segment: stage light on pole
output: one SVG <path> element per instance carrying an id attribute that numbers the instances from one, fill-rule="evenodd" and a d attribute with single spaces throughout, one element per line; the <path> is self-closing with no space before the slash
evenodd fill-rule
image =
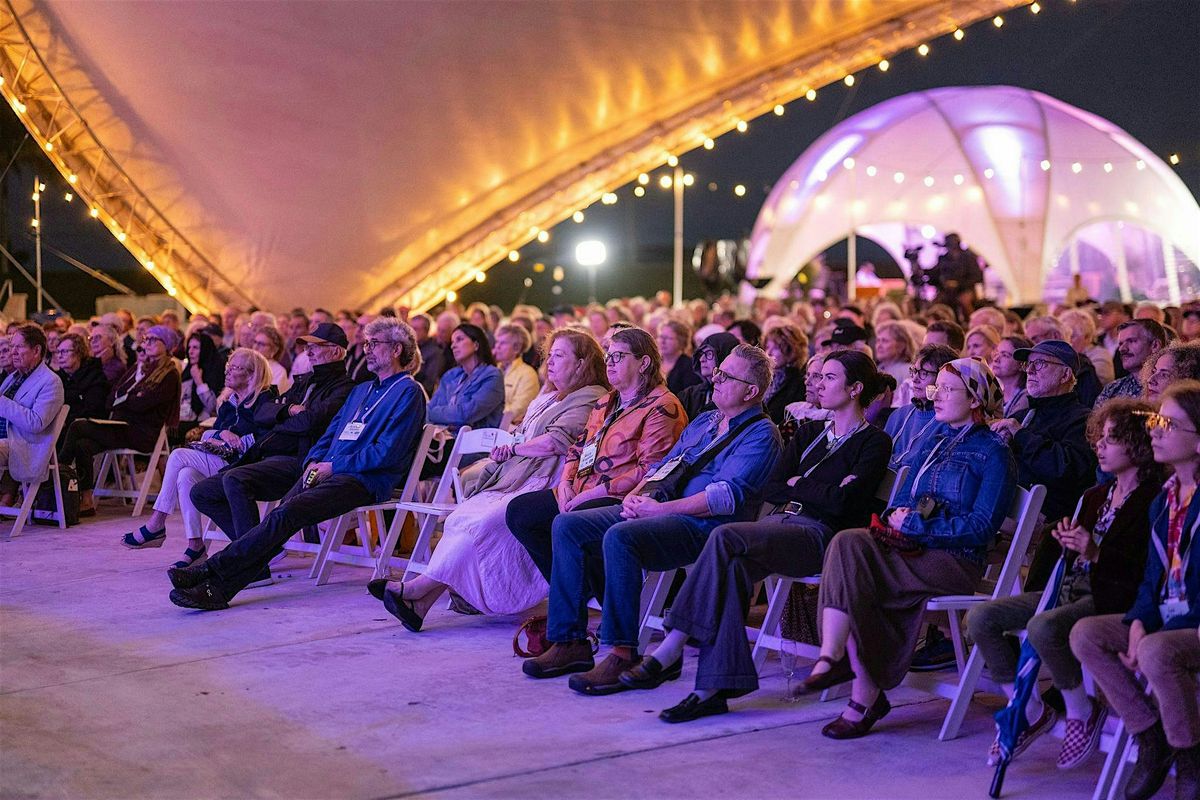
<path id="1" fill-rule="evenodd" d="M 607 250 L 605 244 L 598 240 L 584 240 L 577 244 L 575 250 L 575 259 L 578 264 L 589 270 L 589 302 L 596 302 L 596 297 L 595 281 L 597 268 L 606 262 L 607 256 Z"/>

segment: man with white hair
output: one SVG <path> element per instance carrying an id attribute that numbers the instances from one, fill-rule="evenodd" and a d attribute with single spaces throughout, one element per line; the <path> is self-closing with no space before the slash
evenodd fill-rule
<path id="1" fill-rule="evenodd" d="M 1095 343 L 1097 330 L 1095 318 L 1091 312 L 1083 309 L 1070 309 L 1059 314 L 1058 318 L 1066 335 L 1066 339 L 1079 354 L 1091 361 L 1101 385 L 1106 385 L 1114 380 L 1115 376 L 1113 357 L 1106 348 Z"/>

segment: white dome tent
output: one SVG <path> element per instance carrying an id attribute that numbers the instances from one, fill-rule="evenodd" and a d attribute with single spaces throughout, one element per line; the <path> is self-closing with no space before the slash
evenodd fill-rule
<path id="1" fill-rule="evenodd" d="M 878 240 L 904 267 L 903 249 L 953 231 L 987 261 L 1011 304 L 1030 303 L 1061 296 L 1072 272 L 1081 272 L 1092 292 L 1176 303 L 1200 290 L 1200 207 L 1178 176 L 1143 145 L 1109 122 L 1040 93 L 1010 86 L 941 88 L 896 97 L 857 114 L 827 132 L 803 153 L 776 184 L 757 220 L 750 244 L 748 278 L 771 279 L 763 291 L 777 294 L 811 258 L 854 232 Z"/>

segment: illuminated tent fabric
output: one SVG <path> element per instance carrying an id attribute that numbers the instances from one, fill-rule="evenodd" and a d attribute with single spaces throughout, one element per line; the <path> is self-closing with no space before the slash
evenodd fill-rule
<path id="1" fill-rule="evenodd" d="M 135 255 L 190 307 L 234 301 L 279 309 L 295 305 L 364 306 L 398 302 L 426 308 L 532 237 L 647 169 L 747 119 L 899 51 L 1022 3 L 1018 0 L 771 0 L 737 3 L 720 0 L 530 0 L 526 2 L 274 2 L 5 0 L 0 6 L 0 87 L 64 173 L 77 175 L 79 194 Z"/>
<path id="2" fill-rule="evenodd" d="M 1037 92 L 1005 86 L 933 89 L 897 97 L 863 111 L 831 129 L 801 155 L 776 184 L 758 218 L 751 241 L 747 272 L 751 278 L 774 278 L 765 291 L 780 290 L 809 259 L 855 231 L 875 234 L 903 264 L 900 231 L 930 227 L 942 233 L 954 231 L 992 266 L 1013 304 L 1041 301 L 1048 275 L 1081 231 L 1105 222 L 1145 228 L 1167 245 L 1168 259 L 1177 251 L 1194 264 L 1200 263 L 1200 207 L 1177 175 L 1149 150 L 1110 122 Z M 1155 299 L 1180 302 L 1180 290 L 1169 269 Z M 1130 280 L 1118 280 L 1127 295 Z"/>

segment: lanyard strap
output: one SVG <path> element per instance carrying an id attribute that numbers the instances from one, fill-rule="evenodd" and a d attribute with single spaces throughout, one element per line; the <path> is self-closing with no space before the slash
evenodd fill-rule
<path id="1" fill-rule="evenodd" d="M 619 403 L 620 399 L 619 394 L 614 394 L 613 398 L 610 402 L 610 407 L 615 404 L 617 406 L 609 412 L 601 426 L 596 433 L 587 444 L 595 444 L 598 450 L 607 431 L 624 413 L 632 409 L 640 403 L 644 396 L 636 398 L 627 405 L 622 407 Z"/>
<path id="2" fill-rule="evenodd" d="M 947 439 L 944 437 L 939 439 L 933 448 L 927 456 L 924 462 L 914 478 L 912 485 L 914 491 L 919 484 L 922 477 L 934 463 L 934 457 L 938 452 Z M 959 443 L 973 429 L 974 425 L 968 424 L 963 431 L 957 434 L 950 442 L 951 449 Z"/>
<path id="3" fill-rule="evenodd" d="M 384 390 L 377 400 L 363 411 L 361 404 L 351 422 L 360 422 L 365 423 L 368 417 L 373 411 L 386 397 L 395 386 L 403 381 L 405 377 L 401 377 Z M 365 396 L 363 403 L 367 402 Z"/>
<path id="4" fill-rule="evenodd" d="M 864 419 L 859 425 L 842 437 L 834 437 L 833 442 L 824 454 L 808 469 L 800 474 L 800 478 L 808 478 L 817 467 L 830 457 L 845 443 L 860 431 L 867 427 L 868 423 Z M 799 459 L 797 467 L 802 466 L 804 462 L 821 441 L 828 441 L 828 435 L 832 428 L 833 423 L 829 422 L 823 430 L 806 448 Z"/>

